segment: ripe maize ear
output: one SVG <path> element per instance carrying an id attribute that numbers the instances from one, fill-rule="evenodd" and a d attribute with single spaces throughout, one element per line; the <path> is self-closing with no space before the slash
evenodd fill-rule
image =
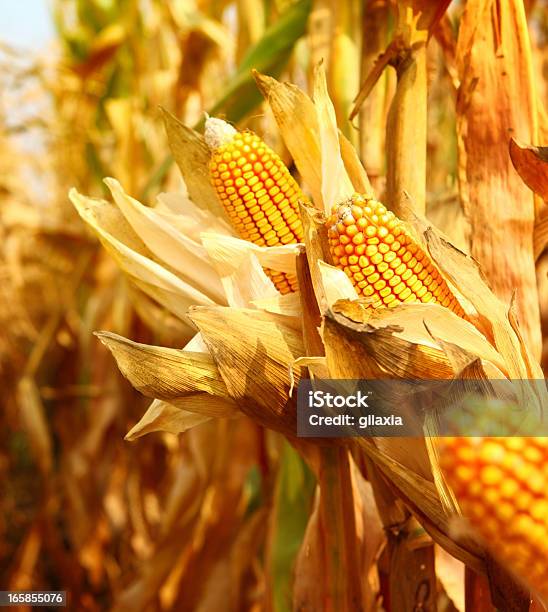
<path id="1" fill-rule="evenodd" d="M 261 246 L 274 246 L 302 242 L 303 232 L 298 207 L 299 200 L 306 201 L 298 185 L 278 155 L 255 134 L 249 131 L 239 132 L 222 120 L 209 118 L 206 123 L 205 141 L 212 151 L 209 169 L 213 186 L 227 214 L 240 237 Z M 265 270 L 281 294 L 297 290 L 297 280 L 295 276 L 272 270 Z"/>
<path id="2" fill-rule="evenodd" d="M 462 308 L 433 262 L 407 231 L 400 220 L 381 203 L 367 196 L 355 194 L 347 201 L 333 208 L 327 222 L 330 250 L 334 263 L 348 275 L 359 295 L 370 299 L 373 307 L 391 307 L 402 302 L 435 302 L 450 309 L 460 316 L 466 316 Z"/>
<path id="3" fill-rule="evenodd" d="M 443 439 L 440 457 L 441 467 L 458 500 L 463 514 L 482 535 L 495 556 L 542 596 L 548 599 L 548 437 L 469 438 L 455 437 Z"/>

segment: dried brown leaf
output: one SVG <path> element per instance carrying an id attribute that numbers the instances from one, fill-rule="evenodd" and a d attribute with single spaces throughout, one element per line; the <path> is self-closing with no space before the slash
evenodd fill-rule
<path id="1" fill-rule="evenodd" d="M 136 233 L 154 255 L 178 273 L 181 277 L 217 303 L 223 303 L 226 299 L 218 275 L 208 260 L 206 249 L 199 243 L 189 238 L 185 232 L 181 232 L 160 214 L 152 208 L 145 206 L 138 201 L 126 194 L 119 182 L 111 178 L 106 178 L 105 182 L 109 188 L 116 203 L 126 219 Z"/>
<path id="2" fill-rule="evenodd" d="M 346 200 L 352 196 L 354 190 L 341 156 L 338 131 L 335 110 L 328 93 L 325 69 L 321 63 L 314 70 L 314 104 L 316 109 L 319 125 L 322 181 L 321 190 L 325 213 L 329 213 L 332 207 Z"/>
<path id="3" fill-rule="evenodd" d="M 216 216 L 222 219 L 227 219 L 224 210 L 213 188 L 209 174 L 209 166 L 210 152 L 203 137 L 195 131 L 182 123 L 173 115 L 166 110 L 162 108 L 162 114 L 169 143 L 173 156 L 181 172 L 191 200 L 197 205 L 208 210 Z"/>
<path id="4" fill-rule="evenodd" d="M 355 192 L 372 196 L 374 195 L 373 189 L 370 182 L 366 171 L 360 160 L 355 148 L 349 140 L 344 135 L 340 130 L 339 132 L 339 139 L 341 156 L 347 173 L 352 184 Z"/>
<path id="5" fill-rule="evenodd" d="M 544 200 L 548 202 L 548 147 L 537 147 L 523 143 L 511 137 L 509 145 L 510 156 L 515 169 L 527 186 Z"/>
<path id="6" fill-rule="evenodd" d="M 218 417 L 234 415 L 236 408 L 228 396 L 227 389 L 214 362 L 209 355 L 137 343 L 108 332 L 100 332 L 96 334 L 112 353 L 121 371 L 136 389 L 148 397 L 163 399 L 173 403 L 182 398 L 200 393 L 204 396 L 203 406 L 198 402 L 181 402 L 180 407 L 189 410 L 197 410 L 205 415 Z M 223 401 L 208 402 L 209 396 Z"/>

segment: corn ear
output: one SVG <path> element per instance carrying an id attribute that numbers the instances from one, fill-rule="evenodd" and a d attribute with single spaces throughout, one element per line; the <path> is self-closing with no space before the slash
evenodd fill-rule
<path id="1" fill-rule="evenodd" d="M 466 315 L 461 306 L 431 259 L 406 230 L 401 221 L 381 203 L 367 196 L 354 194 L 350 199 L 333 208 L 327 222 L 330 251 L 334 263 L 347 274 L 359 295 L 370 299 L 374 307 L 386 306 L 391 307 L 404 302 L 434 302 L 446 307 L 460 316 Z"/>
<path id="2" fill-rule="evenodd" d="M 212 184 L 227 214 L 240 237 L 261 246 L 274 246 L 302 242 L 303 232 L 298 209 L 299 201 L 306 200 L 297 183 L 276 153 L 271 149 L 255 134 L 249 131 L 239 132 L 222 120 L 209 118 L 206 123 L 205 139 L 212 151 L 209 167 Z M 295 276 L 271 270 L 265 270 L 281 294 L 297 290 L 297 280 Z"/>
<path id="3" fill-rule="evenodd" d="M 542 596 L 548 597 L 548 437 L 469 438 L 444 438 L 441 456 L 441 466 L 458 500 L 463 513 L 480 532 L 495 555 Z"/>

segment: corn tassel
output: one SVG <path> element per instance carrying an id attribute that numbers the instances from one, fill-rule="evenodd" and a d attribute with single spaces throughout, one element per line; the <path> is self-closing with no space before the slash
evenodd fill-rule
<path id="1" fill-rule="evenodd" d="M 327 221 L 330 250 L 334 263 L 346 273 L 360 295 L 370 300 L 373 307 L 385 306 L 390 307 L 403 302 L 435 302 L 450 309 L 460 316 L 465 316 L 464 311 L 430 258 L 405 229 L 401 221 L 380 203 L 366 196 L 355 194 L 350 200 L 332 208 L 331 215 Z"/>
<path id="2" fill-rule="evenodd" d="M 548 599 L 548 437 L 528 438 L 518 437 L 496 438 L 460 438 L 444 438 L 442 445 L 441 465 L 447 480 L 454 491 L 464 515 L 483 536 L 487 544 L 495 555 L 542 596 Z"/>
<path id="3" fill-rule="evenodd" d="M 206 123 L 205 139 L 212 152 L 209 169 L 212 183 L 223 206 L 240 237 L 261 246 L 274 246 L 302 242 L 303 232 L 297 204 L 306 200 L 297 183 L 276 153 L 271 149 L 255 134 L 249 131 L 239 132 L 222 120 L 209 118 Z M 282 295 L 297 290 L 297 278 L 291 274 L 264 269 Z"/>

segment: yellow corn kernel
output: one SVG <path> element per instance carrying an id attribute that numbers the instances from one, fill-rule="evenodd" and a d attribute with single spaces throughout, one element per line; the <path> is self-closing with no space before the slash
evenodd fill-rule
<path id="1" fill-rule="evenodd" d="M 464 317 L 465 313 L 433 262 L 407 231 L 400 220 L 381 203 L 366 196 L 355 194 L 351 199 L 333 208 L 327 222 L 330 251 L 335 264 L 347 274 L 359 294 L 370 299 L 374 307 L 387 306 L 391 307 L 404 302 L 436 302 Z M 359 270 L 354 271 L 347 263 L 352 256 L 359 256 Z M 363 283 L 363 275 L 368 282 Z"/>
<path id="2" fill-rule="evenodd" d="M 542 596 L 548 598 L 548 437 L 528 438 L 471 438 L 453 437 L 442 439 L 440 462 L 447 481 L 454 491 L 464 515 L 483 536 L 487 545 L 498 558 Z"/>
<path id="3" fill-rule="evenodd" d="M 302 242 L 303 232 L 299 214 L 299 200 L 306 200 L 297 183 L 276 153 L 271 149 L 255 134 L 249 131 L 239 132 L 222 120 L 209 118 L 206 123 L 205 140 L 212 152 L 209 168 L 212 184 L 227 214 L 240 237 L 261 246 L 272 246 Z M 264 270 L 282 294 L 297 290 L 297 280 L 295 276 L 272 270 Z"/>

